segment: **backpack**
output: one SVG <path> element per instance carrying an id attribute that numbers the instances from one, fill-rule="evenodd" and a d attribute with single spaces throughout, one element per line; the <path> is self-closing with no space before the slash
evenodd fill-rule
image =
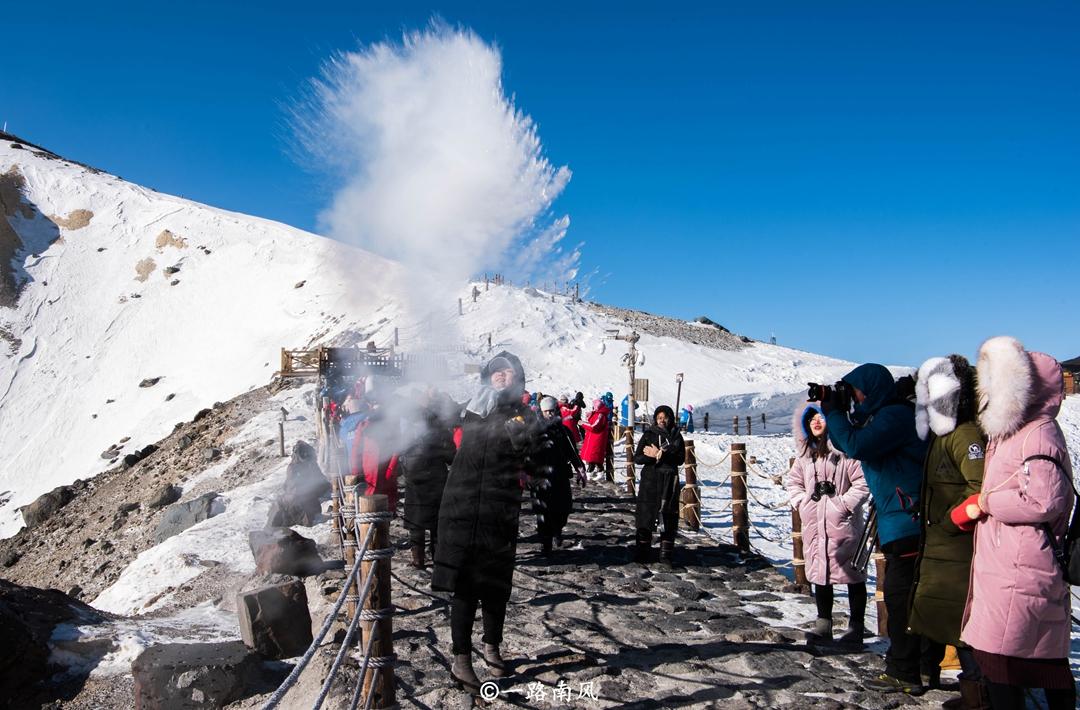
<path id="1" fill-rule="evenodd" d="M 1047 536 L 1055 558 L 1061 568 L 1066 582 L 1072 585 L 1080 584 L 1080 496 L 1077 492 L 1074 483 L 1069 481 L 1074 493 L 1074 503 L 1072 515 L 1062 543 L 1058 543 L 1049 525 L 1045 522 L 1041 526 Z M 1023 460 L 1024 465 L 1033 460 L 1042 460 L 1051 462 L 1064 473 L 1064 468 L 1058 460 L 1050 456 L 1044 455 L 1032 455 Z"/>

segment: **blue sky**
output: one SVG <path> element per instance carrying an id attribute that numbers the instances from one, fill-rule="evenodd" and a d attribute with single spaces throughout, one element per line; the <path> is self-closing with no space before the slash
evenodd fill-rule
<path id="1" fill-rule="evenodd" d="M 1080 5 L 1073 3 L 462 3 L 260 3 L 260 9 L 203 2 L 175 4 L 53 2 L 45 9 L 6 9 L 0 56 L 0 123 L 28 140 L 161 191 L 311 229 L 331 196 L 326 178 L 294 160 L 287 111 L 330 54 L 423 27 L 433 15 L 470 28 L 502 49 L 505 87 L 538 125 L 548 158 L 575 174 L 553 209 L 571 216 L 570 240 L 584 241 L 583 266 L 598 271 L 592 294 L 599 301 L 685 318 L 707 315 L 738 333 L 849 359 L 915 365 L 928 356 L 958 351 L 972 357 L 984 337 L 1007 333 L 1062 359 L 1080 355 L 1080 79 Z"/>

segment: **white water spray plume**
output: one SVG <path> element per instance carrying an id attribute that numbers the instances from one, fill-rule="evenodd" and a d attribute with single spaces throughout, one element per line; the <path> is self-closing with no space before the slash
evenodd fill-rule
<path id="1" fill-rule="evenodd" d="M 579 249 L 561 250 L 570 217 L 553 217 L 549 208 L 571 178 L 568 167 L 554 167 L 544 156 L 535 123 L 512 104 L 501 82 L 502 61 L 499 51 L 472 32 L 435 24 L 427 30 L 407 34 L 400 43 L 382 42 L 339 55 L 325 65 L 321 78 L 314 82 L 312 101 L 297 121 L 304 147 L 332 170 L 340 184 L 329 207 L 320 215 L 323 229 L 334 238 L 403 262 L 419 278 L 459 288 L 462 281 L 483 271 L 499 271 L 516 279 L 568 281 L 578 274 Z"/>

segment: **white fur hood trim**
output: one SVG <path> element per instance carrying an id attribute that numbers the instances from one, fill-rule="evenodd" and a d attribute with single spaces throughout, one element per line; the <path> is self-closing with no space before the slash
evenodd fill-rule
<path id="1" fill-rule="evenodd" d="M 977 365 L 978 418 L 980 426 L 990 439 L 999 439 L 1013 434 L 1023 426 L 1026 412 L 1031 404 L 1034 388 L 1034 374 L 1030 357 L 1020 342 L 1008 336 L 998 336 L 988 340 L 980 347 Z"/>
<path id="2" fill-rule="evenodd" d="M 953 362 L 947 357 L 935 357 L 928 360 L 919 368 L 916 385 L 916 426 L 919 437 L 926 440 L 931 430 L 938 436 L 944 436 L 952 432 L 956 427 L 962 383 L 956 376 Z"/>

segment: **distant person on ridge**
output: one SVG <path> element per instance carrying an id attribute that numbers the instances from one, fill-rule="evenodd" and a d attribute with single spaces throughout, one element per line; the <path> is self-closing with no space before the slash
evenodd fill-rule
<path id="1" fill-rule="evenodd" d="M 885 672 L 867 683 L 868 687 L 885 692 L 902 692 L 918 696 L 925 693 L 920 672 L 934 670 L 923 665 L 922 637 L 908 633 L 908 607 L 920 541 L 919 494 L 927 445 L 916 434 L 914 404 L 897 396 L 894 378 L 886 367 L 872 363 L 860 365 L 842 378 L 843 387 L 832 388 L 831 396 L 821 402 L 829 437 L 835 447 L 849 457 L 860 462 L 864 476 L 875 501 L 878 537 L 886 560 L 884 579 L 879 581 L 883 588 L 888 615 L 889 648 L 885 658 Z M 849 416 L 849 393 L 855 404 Z"/>
<path id="2" fill-rule="evenodd" d="M 652 535 L 659 519 L 661 525 L 660 538 L 660 564 L 669 568 L 673 565 L 673 552 L 679 516 L 679 468 L 685 461 L 685 444 L 677 427 L 673 410 L 668 405 L 661 405 L 654 411 L 653 424 L 640 436 L 633 462 L 641 467 L 636 506 L 636 538 L 634 554 L 634 562 L 647 563 L 650 559 Z"/>

